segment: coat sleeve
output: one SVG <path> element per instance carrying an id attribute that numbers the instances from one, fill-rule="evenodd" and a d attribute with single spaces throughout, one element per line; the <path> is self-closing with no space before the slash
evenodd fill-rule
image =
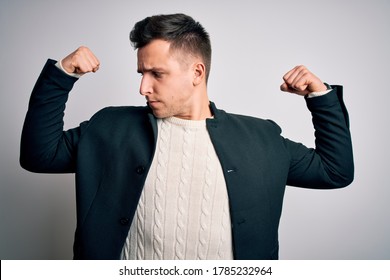
<path id="1" fill-rule="evenodd" d="M 83 123 L 79 127 L 64 132 L 63 129 L 64 124 L 63 120 L 65 107 L 68 95 L 77 79 L 69 76 L 65 74 L 55 66 L 55 60 L 48 60 L 45 65 L 33 89 L 30 99 L 28 108 L 22 132 L 20 152 L 20 163 L 22 167 L 29 171 L 43 173 L 70 173 L 75 172 L 75 158 L 77 145 L 82 129 L 88 123 Z"/>
<path id="2" fill-rule="evenodd" d="M 312 118 L 315 131 L 315 149 L 309 149 L 304 146 L 285 139 L 285 145 L 291 156 L 291 161 L 287 184 L 300 187 L 324 189 L 345 187 L 353 181 L 354 173 L 354 167 L 351 137 L 349 127 L 349 116 L 342 97 L 342 86 L 333 86 L 333 90 L 324 96 L 306 99 L 307 105 L 312 114 Z"/>

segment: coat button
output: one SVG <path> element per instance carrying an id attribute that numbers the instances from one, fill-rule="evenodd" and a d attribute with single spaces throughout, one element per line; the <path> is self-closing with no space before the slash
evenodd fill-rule
<path id="1" fill-rule="evenodd" d="M 130 221 L 130 219 L 128 218 L 124 218 L 126 217 L 120 219 L 120 224 L 123 225 L 128 225 Z"/>
<path id="2" fill-rule="evenodd" d="M 145 171 L 145 167 L 143 166 L 138 166 L 135 171 L 136 171 L 136 173 L 140 175 L 144 173 Z"/>

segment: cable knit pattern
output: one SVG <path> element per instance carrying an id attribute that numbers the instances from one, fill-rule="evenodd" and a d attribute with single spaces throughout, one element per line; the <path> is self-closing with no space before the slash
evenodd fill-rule
<path id="1" fill-rule="evenodd" d="M 169 155 L 170 126 L 170 122 L 163 120 L 161 125 L 160 136 L 160 141 L 158 149 L 157 168 L 157 178 L 155 183 L 154 202 L 155 209 L 154 212 L 153 240 L 153 246 L 154 252 L 153 259 L 162 260 L 163 258 L 164 219 L 165 207 L 165 191 L 167 180 L 167 166 Z"/>
<path id="2" fill-rule="evenodd" d="M 192 171 L 192 167 L 193 143 L 193 139 L 190 135 L 191 131 L 190 128 L 185 127 L 183 137 L 182 160 L 180 178 L 180 183 L 178 193 L 178 199 L 177 203 L 178 207 L 176 231 L 175 258 L 180 260 L 185 258 L 185 254 L 187 233 L 188 213 L 189 201 L 189 182 L 191 181 Z"/>
<path id="3" fill-rule="evenodd" d="M 214 194 L 213 196 L 214 190 L 212 183 L 214 179 L 213 169 L 211 157 L 212 146 L 208 146 L 207 150 L 206 163 L 206 170 L 205 174 L 202 199 L 201 206 L 200 230 L 199 235 L 199 241 L 197 251 L 197 259 L 203 260 L 207 258 L 208 243 L 210 238 L 209 235 L 211 219 L 211 215 L 213 204 L 212 198 L 213 200 Z"/>
<path id="4" fill-rule="evenodd" d="M 137 231 L 135 235 L 136 241 L 137 250 L 136 254 L 137 254 L 136 258 L 139 259 L 144 259 L 145 257 L 145 250 L 144 246 L 145 238 L 145 227 L 144 223 L 145 209 L 145 193 L 143 192 L 139 201 L 138 208 L 136 213 L 137 225 L 136 227 Z"/>
<path id="5" fill-rule="evenodd" d="M 227 222 L 230 221 L 229 205 L 227 204 L 225 204 L 223 208 L 223 212 L 222 215 L 223 215 L 221 223 L 221 228 L 222 232 L 225 232 L 230 230 L 231 224 Z M 226 236 L 222 234 L 221 233 L 218 248 L 218 259 L 223 259 L 227 258 L 225 256 L 226 252 L 224 249 L 228 240 L 226 240 Z"/>
<path id="6" fill-rule="evenodd" d="M 124 245 L 122 255 L 122 259 L 233 259 L 229 206 L 226 185 L 221 167 L 210 138 L 208 134 L 205 121 L 192 121 L 175 118 L 158 119 L 158 136 L 156 150 L 145 184 L 128 237 Z"/>

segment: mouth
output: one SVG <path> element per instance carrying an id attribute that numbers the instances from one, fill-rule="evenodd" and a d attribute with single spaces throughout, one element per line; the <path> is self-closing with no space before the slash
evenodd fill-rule
<path id="1" fill-rule="evenodd" d="M 152 107 L 152 108 L 156 106 L 159 102 L 160 101 L 152 100 L 148 100 L 147 102 L 148 106 Z"/>

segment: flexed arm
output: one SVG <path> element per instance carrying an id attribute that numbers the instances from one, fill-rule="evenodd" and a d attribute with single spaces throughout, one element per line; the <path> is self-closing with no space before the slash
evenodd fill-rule
<path id="1" fill-rule="evenodd" d="M 65 73 L 55 66 L 56 61 L 52 60 L 48 60 L 41 73 L 36 83 L 32 92 L 23 128 L 21 142 L 20 164 L 24 168 L 33 172 L 56 173 L 74 172 L 75 166 L 75 161 L 76 147 L 83 127 L 86 123 L 77 128 L 64 132 L 63 129 L 63 121 L 65 106 L 69 93 L 77 79 Z M 83 74 L 97 71 L 100 63 L 93 53 L 87 47 L 80 47 L 62 60 L 62 66 L 67 73 L 72 73 Z"/>
<path id="2" fill-rule="evenodd" d="M 349 119 L 347 111 L 343 101 L 341 86 L 334 86 L 332 90 L 327 90 L 327 86 L 316 76 L 304 66 L 297 66 L 285 74 L 283 77 L 284 82 L 281 86 L 281 90 L 303 96 L 310 97 L 319 92 L 326 93 L 319 97 L 305 98 L 308 107 L 312 114 L 312 118 L 315 131 L 315 141 L 316 145 L 315 149 L 309 149 L 302 145 L 286 139 L 285 144 L 291 155 L 291 162 L 288 180 L 288 185 L 311 188 L 337 188 L 346 186 L 352 182 L 354 175 L 354 168 L 351 137 L 349 129 Z"/>

